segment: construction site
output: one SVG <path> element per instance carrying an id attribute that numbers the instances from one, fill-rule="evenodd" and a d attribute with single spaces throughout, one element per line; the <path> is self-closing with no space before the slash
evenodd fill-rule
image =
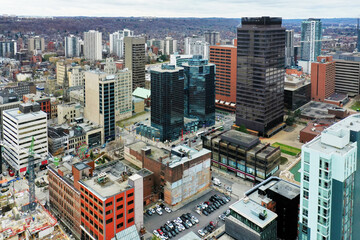
<path id="1" fill-rule="evenodd" d="M 0 206 L 1 210 L 0 221 L 1 222 L 0 229 L 0 240 L 6 239 L 17 240 L 28 239 L 26 240 L 39 239 L 69 239 L 59 226 L 57 221 L 41 204 L 37 204 L 34 210 L 30 212 L 29 205 L 29 191 L 23 191 L 15 193 L 15 194 L 8 190 L 8 194 L 3 194 L 0 198 Z"/>

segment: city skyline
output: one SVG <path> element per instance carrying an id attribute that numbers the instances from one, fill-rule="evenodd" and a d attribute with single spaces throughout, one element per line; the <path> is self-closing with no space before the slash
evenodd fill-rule
<path id="1" fill-rule="evenodd" d="M 348 0 L 344 1 L 332 0 L 328 1 L 322 0 L 316 2 L 308 0 L 297 2 L 289 2 L 282 0 L 276 0 L 271 2 L 263 1 L 246 2 L 242 0 L 237 1 L 231 0 L 223 0 L 220 5 L 218 1 L 211 0 L 207 1 L 201 0 L 196 2 L 188 0 L 180 1 L 173 1 L 170 6 L 165 0 L 158 0 L 150 2 L 142 0 L 136 0 L 129 2 L 109 0 L 99 2 L 79 0 L 75 2 L 67 0 L 61 0 L 56 2 L 57 7 L 53 9 L 51 2 L 40 0 L 33 2 L 20 0 L 15 2 L 8 2 L 4 3 L 0 14 L 27 16 L 82 16 L 105 17 L 120 17 L 142 16 L 165 17 L 216 17 L 235 18 L 257 16 L 278 16 L 287 19 L 299 19 L 312 17 L 325 18 L 354 18 L 359 17 L 358 9 L 360 8 L 360 3 Z M 40 4 L 43 8 L 37 8 Z M 86 3 L 86 8 L 83 7 Z"/>

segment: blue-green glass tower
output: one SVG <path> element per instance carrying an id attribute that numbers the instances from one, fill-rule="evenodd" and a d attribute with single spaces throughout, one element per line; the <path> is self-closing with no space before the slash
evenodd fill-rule
<path id="1" fill-rule="evenodd" d="M 215 65 L 210 63 L 206 59 L 202 59 L 202 56 L 196 55 L 186 63 L 183 63 L 185 78 L 184 91 L 185 95 L 184 100 L 184 111 L 185 117 L 199 119 L 199 126 L 210 126 L 215 124 Z"/>
<path id="2" fill-rule="evenodd" d="M 174 140 L 178 138 L 184 125 L 184 96 L 183 92 L 184 86 L 184 72 L 183 68 L 176 67 L 172 65 L 163 64 L 160 68 L 155 68 L 150 71 L 151 75 L 151 97 L 152 101 L 151 110 L 151 126 L 159 130 L 160 132 L 160 141 L 170 140 Z"/>

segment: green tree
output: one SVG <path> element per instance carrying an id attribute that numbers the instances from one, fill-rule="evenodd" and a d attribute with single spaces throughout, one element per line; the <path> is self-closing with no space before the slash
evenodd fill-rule
<path id="1" fill-rule="evenodd" d="M 246 125 L 241 124 L 243 125 L 239 125 L 241 126 L 236 129 L 236 130 L 244 133 L 248 133 L 248 131 L 246 127 L 244 126 Z"/>
<path id="2" fill-rule="evenodd" d="M 294 117 L 289 116 L 286 120 L 286 124 L 289 126 L 292 126 L 293 125 L 295 121 Z"/>

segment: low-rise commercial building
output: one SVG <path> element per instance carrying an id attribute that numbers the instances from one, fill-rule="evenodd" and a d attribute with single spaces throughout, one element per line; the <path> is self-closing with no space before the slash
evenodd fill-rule
<path id="1" fill-rule="evenodd" d="M 245 195 L 249 200 L 254 202 L 263 207 L 265 207 L 267 212 L 272 211 L 278 215 L 277 220 L 277 239 L 290 240 L 296 240 L 298 235 L 298 217 L 300 198 L 300 186 L 289 182 L 284 180 L 277 177 L 272 177 L 268 179 L 257 185 L 245 193 Z"/>
<path id="2" fill-rule="evenodd" d="M 153 172 L 154 180 L 154 189 L 152 194 L 156 194 L 169 205 L 175 205 L 206 189 L 210 186 L 211 179 L 210 164 L 210 157 L 211 153 L 208 149 L 203 149 L 199 151 L 184 145 L 177 146 L 170 151 L 152 146 L 142 142 L 138 142 L 125 146 L 124 155 L 125 159 L 138 166 L 149 170 Z M 146 198 L 150 196 L 143 196 Z"/>
<path id="3" fill-rule="evenodd" d="M 311 122 L 305 127 L 301 130 L 299 136 L 299 140 L 301 143 L 305 143 L 309 142 L 317 136 L 321 134 L 322 130 L 323 131 L 334 123 L 336 121 L 325 119 L 319 119 Z"/>
<path id="4" fill-rule="evenodd" d="M 307 103 L 311 100 L 311 80 L 309 77 L 302 75 L 303 76 L 298 76 L 298 75 L 294 73 L 290 75 L 286 74 L 285 76 L 284 95 L 284 104 L 287 109 L 293 111 L 297 109 Z"/>
<path id="5" fill-rule="evenodd" d="M 279 167 L 281 154 L 279 146 L 276 148 L 264 143 L 261 143 L 258 137 L 234 130 L 230 130 L 219 134 L 212 134 L 202 137 L 203 141 L 203 147 L 212 151 L 212 166 L 219 168 L 228 172 L 234 173 L 236 176 L 257 181 L 262 181 L 275 174 Z"/>
<path id="6" fill-rule="evenodd" d="M 278 215 L 271 211 L 269 211 L 264 207 L 252 201 L 247 198 L 243 198 L 230 206 L 230 216 L 226 218 L 225 223 L 225 230 L 227 234 L 234 238 L 238 240 L 273 240 L 277 239 L 277 219 Z"/>

